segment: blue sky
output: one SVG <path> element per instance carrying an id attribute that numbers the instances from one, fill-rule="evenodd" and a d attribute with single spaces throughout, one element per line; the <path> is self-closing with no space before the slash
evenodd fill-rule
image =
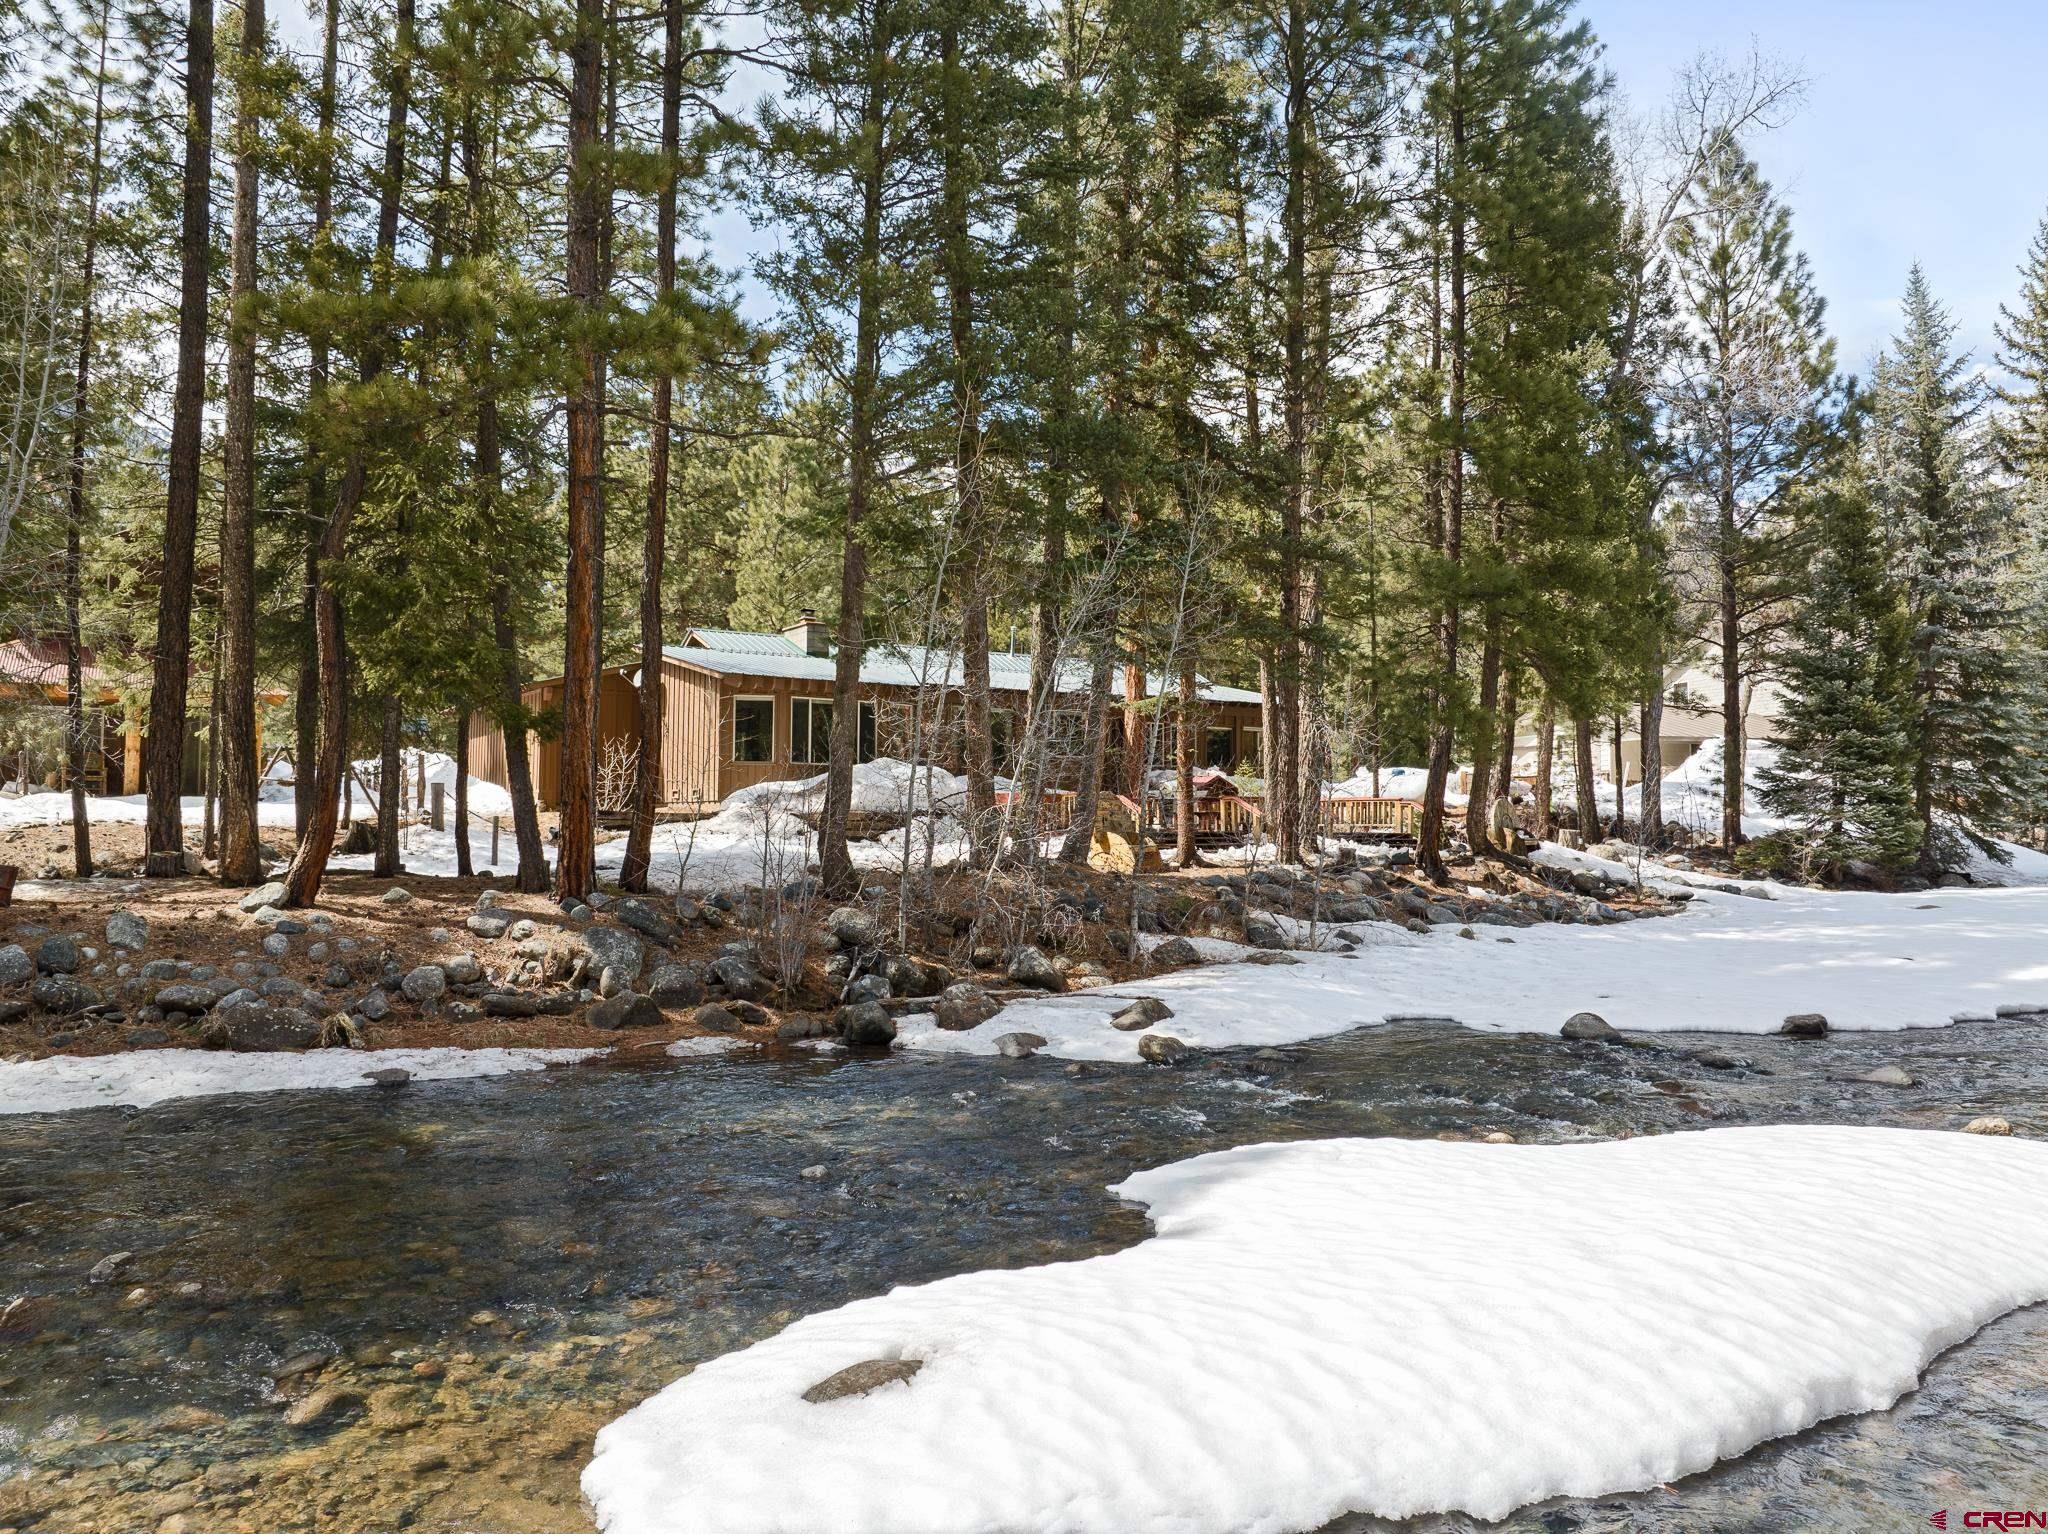
<path id="1" fill-rule="evenodd" d="M 1961 325 L 1959 340 L 1988 365 L 1999 303 L 2011 300 L 2028 243 L 2048 206 L 2048 0 L 1720 0 L 1707 4 L 1652 0 L 1581 0 L 1581 11 L 1607 46 L 1606 62 L 1633 106 L 1647 113 L 1667 100 L 1672 74 L 1702 49 L 1739 57 L 1755 47 L 1798 68 L 1809 81 L 1808 97 L 1792 121 L 1753 145 L 1756 156 L 1794 211 L 1796 239 L 1811 259 L 1848 370 L 1867 376 L 1869 359 L 1893 332 L 1907 269 L 1917 259 Z"/>

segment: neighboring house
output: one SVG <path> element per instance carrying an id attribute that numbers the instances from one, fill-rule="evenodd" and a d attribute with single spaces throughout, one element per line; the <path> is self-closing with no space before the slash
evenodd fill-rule
<path id="1" fill-rule="evenodd" d="M 739 789 L 766 781 L 808 778 L 824 771 L 829 757 L 835 648 L 826 627 L 808 614 L 780 634 L 699 627 L 664 652 L 664 705 L 661 774 L 663 804 L 673 811 L 708 810 Z M 927 742 L 923 755 L 952 771 L 962 770 L 960 658 L 954 651 L 877 644 L 869 646 L 860 671 L 859 759 L 913 756 L 915 740 Z M 1259 752 L 1259 693 L 1200 681 L 1205 716 L 1201 763 L 1221 769 L 1257 771 Z M 1010 768 L 1017 729 L 1028 707 L 1030 656 L 998 651 L 991 655 L 992 731 L 998 774 Z M 638 740 L 638 666 L 608 667 L 601 673 L 598 715 L 600 760 L 612 743 Z M 525 743 L 541 808 L 557 807 L 560 781 L 560 744 L 528 732 Z M 471 771 L 500 786 L 505 783 L 505 742 L 497 729 L 479 715 L 470 734 Z M 1070 665 L 1062 670 L 1054 727 L 1064 741 L 1077 739 L 1087 668 Z M 528 685 L 522 701 L 538 713 L 560 704 L 560 677 Z M 1106 756 L 1105 781 L 1121 781 L 1116 758 Z M 1172 743 L 1162 741 L 1156 761 L 1171 762 Z M 1159 677 L 1146 681 L 1147 695 L 1158 694 Z M 1117 699 L 1123 696 L 1120 674 L 1111 687 Z M 1122 740 L 1113 718 L 1112 744 Z M 1076 753 L 1055 749 L 1055 760 Z"/>
<path id="2" fill-rule="evenodd" d="M 1660 738 L 1661 777 L 1668 776 L 1707 741 L 1719 741 L 1723 733 L 1720 675 L 1699 667 L 1675 669 L 1667 675 Z M 1764 680 L 1745 684 L 1744 740 L 1751 743 L 1772 741 L 1776 737 L 1780 692 L 1775 682 Z M 1634 713 L 1624 717 L 1622 738 L 1624 786 L 1634 785 L 1641 779 L 1640 718 Z M 1536 739 L 1533 724 L 1526 724 L 1517 737 L 1517 772 L 1525 777 L 1533 774 Z M 1605 782 L 1612 756 L 1607 731 L 1598 729 L 1596 721 L 1595 772 Z M 1559 764 L 1568 772 L 1571 753 L 1570 725 L 1560 720 L 1556 744 Z"/>

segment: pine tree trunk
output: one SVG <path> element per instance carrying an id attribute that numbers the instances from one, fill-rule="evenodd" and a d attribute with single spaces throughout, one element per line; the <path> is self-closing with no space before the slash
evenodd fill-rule
<path id="1" fill-rule="evenodd" d="M 399 851 L 399 830 L 404 789 L 402 751 L 402 712 L 397 698 L 387 698 L 383 703 L 380 736 L 380 766 L 377 799 L 376 851 L 373 863 L 373 873 L 380 878 L 396 877 L 402 870 Z"/>
<path id="2" fill-rule="evenodd" d="M 331 512 L 326 461 L 313 432 L 308 431 L 306 445 L 308 511 L 299 633 L 300 650 L 294 713 L 294 835 L 303 842 L 315 813 L 322 700 L 318 621 L 319 553 L 325 524 Z M 313 251 L 323 251 L 331 229 L 340 0 L 326 0 L 323 30 L 322 64 L 317 111 L 319 158 L 314 174 Z M 308 419 L 315 417 L 323 402 L 330 372 L 329 346 L 323 334 L 309 342 Z"/>
<path id="3" fill-rule="evenodd" d="M 643 544 L 639 742 L 635 776 L 633 814 L 619 880 L 623 889 L 645 891 L 650 873 L 654 825 L 661 798 L 665 695 L 661 587 L 664 574 L 673 378 L 665 368 L 655 377 L 649 444 L 649 493 Z M 683 31 L 683 0 L 663 0 L 664 44 L 662 75 L 661 140 L 664 163 L 657 212 L 657 301 L 671 300 L 676 286 L 676 223 Z"/>
<path id="4" fill-rule="evenodd" d="M 588 327 L 573 344 L 574 382 L 567 401 L 568 505 L 564 675 L 560 751 L 560 827 L 555 891 L 564 899 L 588 896 L 595 882 L 595 756 L 598 720 L 599 569 L 602 510 L 601 359 L 594 335 Z M 569 98 L 566 286 L 580 324 L 593 328 L 601 304 L 600 249 L 605 180 L 596 164 L 604 77 L 604 11 L 601 0 L 577 0 Z"/>
<path id="5" fill-rule="evenodd" d="M 186 111 L 181 228 L 181 272 L 176 383 L 174 391 L 157 626 L 146 746 L 145 875 L 161 878 L 184 872 L 181 806 L 194 564 L 200 484 L 207 331 L 214 56 L 213 0 L 189 0 L 186 27 Z"/>
<path id="6" fill-rule="evenodd" d="M 1196 811 L 1194 782 L 1196 761 L 1195 748 L 1198 730 L 1197 678 L 1192 664 L 1182 664 L 1178 681 L 1178 734 L 1176 756 L 1176 863 L 1179 868 L 1186 869 L 1200 862 L 1196 838 Z"/>
<path id="7" fill-rule="evenodd" d="M 1047 505 L 1047 524 L 1041 546 L 1040 589 L 1034 606 L 1029 716 L 1017 797 L 1022 801 L 1015 812 L 1020 829 L 1017 854 L 1034 865 L 1041 857 L 1042 797 L 1055 765 L 1052 760 L 1058 728 L 1058 675 L 1061 607 L 1058 584 L 1065 571 L 1065 504 L 1063 467 L 1056 462 L 1049 467 L 1054 488 Z"/>
<path id="8" fill-rule="evenodd" d="M 256 272 L 259 198 L 258 137 L 255 76 L 261 65 L 265 41 L 263 0 L 243 0 L 236 97 L 235 168 L 220 527 L 221 605 L 219 882 L 230 887 L 259 884 L 263 871 L 257 816 L 258 775 L 255 698 L 255 468 Z"/>
<path id="9" fill-rule="evenodd" d="M 1466 818 L 1467 841 L 1475 854 L 1492 851 L 1490 816 L 1494 758 L 1493 753 L 1500 678 L 1501 657 L 1497 621 L 1489 617 L 1482 646 L 1478 701 L 1479 713 L 1472 732 L 1473 754 Z"/>
<path id="10" fill-rule="evenodd" d="M 512 802 L 512 813 L 518 857 L 514 888 L 525 893 L 538 893 L 548 888 L 550 875 L 539 823 L 525 729 L 508 724 L 504 729 L 508 795 Z M 523 686 L 522 665 L 514 626 L 509 589 L 501 582 L 493 591 L 494 637 L 501 664 L 501 701 L 506 720 L 521 719 Z"/>
<path id="11" fill-rule="evenodd" d="M 1454 198 L 1450 217 L 1448 274 L 1450 289 L 1448 342 L 1449 384 L 1447 407 L 1448 445 L 1445 458 L 1441 536 L 1437 541 L 1444 563 L 1455 577 L 1462 558 L 1467 347 L 1466 272 L 1466 220 L 1463 205 Z M 1445 797 L 1454 747 L 1453 706 L 1459 675 L 1460 609 L 1454 594 L 1445 601 L 1439 619 L 1436 696 L 1418 854 L 1420 867 L 1429 878 L 1440 881 L 1446 873 L 1441 848 L 1445 819 Z M 1462 175 L 1466 130 L 1463 99 L 1462 38 L 1452 44 L 1451 158 L 1455 173 Z"/>
<path id="12" fill-rule="evenodd" d="M 89 878 L 93 871 L 90 822 L 85 783 L 85 707 L 82 652 L 82 532 L 85 514 L 86 442 L 88 424 L 100 203 L 103 173 L 106 67 L 111 0 L 101 0 L 97 31 L 98 55 L 95 77 L 87 203 L 82 256 L 79 331 L 73 391 L 64 580 L 67 645 L 66 688 L 66 732 L 67 768 L 72 806 L 74 872 L 77 878 Z"/>
<path id="13" fill-rule="evenodd" d="M 345 554 L 351 524 L 367 487 L 368 463 L 366 447 L 352 447 L 318 546 L 315 616 L 321 718 L 313 810 L 286 878 L 288 908 L 315 904 L 334 843 L 342 789 L 348 774 L 348 681 L 343 614 L 339 594 L 325 575 Z M 394 66 L 387 110 L 385 148 L 376 235 L 376 287 L 386 289 L 395 255 L 404 179 L 415 0 L 396 0 L 394 19 Z M 384 369 L 383 343 L 374 341 L 365 347 L 359 373 L 364 384 L 373 383 Z"/>
<path id="14" fill-rule="evenodd" d="M 1535 802 L 1535 830 L 1539 840 L 1554 840 L 1555 822 L 1553 771 L 1554 766 L 1556 718 L 1554 705 L 1546 693 L 1539 712 L 1537 724 L 1537 756 L 1533 787 Z"/>
<path id="15" fill-rule="evenodd" d="M 1113 670 L 1113 640 L 1104 635 L 1097 643 L 1086 708 L 1080 780 L 1076 792 L 1074 819 L 1063 840 L 1058 857 L 1064 864 L 1079 865 L 1086 863 L 1100 802 Z"/>
<path id="16" fill-rule="evenodd" d="M 1740 844 L 1744 793 L 1744 752 L 1741 686 L 1740 622 L 1738 596 L 1731 563 L 1724 557 L 1721 588 L 1722 695 L 1724 762 L 1722 842 L 1731 851 Z M 1729 529 L 1732 536 L 1732 514 Z"/>
<path id="17" fill-rule="evenodd" d="M 466 878 L 474 876 L 469 831 L 468 790 L 469 786 L 469 742 L 471 711 L 464 707 L 457 714 L 452 754 L 454 761 L 454 817 L 453 826 L 458 877 Z"/>
<path id="18" fill-rule="evenodd" d="M 1651 850 L 1661 849 L 1665 842 L 1661 790 L 1663 772 L 1661 730 L 1664 702 L 1663 679 L 1663 646 L 1658 644 L 1652 658 L 1654 685 L 1645 693 L 1640 712 L 1641 767 L 1639 837 L 1642 845 Z"/>
<path id="19" fill-rule="evenodd" d="M 216 626 L 216 640 L 210 678 L 206 753 L 203 766 L 202 787 L 202 857 L 208 860 L 215 859 L 218 849 L 216 811 L 220 753 L 220 715 L 219 634 Z"/>
<path id="20" fill-rule="evenodd" d="M 1574 720 L 1574 772 L 1576 792 L 1576 815 L 1581 836 L 1589 845 L 1599 834 L 1600 823 L 1595 790 L 1591 719 L 1577 716 Z"/>
<path id="21" fill-rule="evenodd" d="M 1623 781 L 1625 769 L 1622 739 L 1623 731 L 1623 719 L 1617 714 L 1612 721 L 1612 733 L 1610 742 L 1611 768 L 1616 797 L 1616 809 L 1613 821 L 1613 833 L 1616 838 L 1626 840 L 1627 829 L 1623 789 Z"/>
<path id="22" fill-rule="evenodd" d="M 1120 756 L 1122 791 L 1125 796 L 1142 804 L 1149 787 L 1146 776 L 1149 760 L 1147 724 L 1140 708 L 1147 695 L 1145 670 L 1134 650 L 1127 647 L 1123 668 L 1122 742 Z"/>
<path id="23" fill-rule="evenodd" d="M 847 843 L 854 768 L 858 751 L 859 677 L 865 642 L 864 612 L 866 577 L 865 523 L 877 472 L 882 325 L 883 220 L 888 171 L 883 159 L 895 41 L 887 25 L 887 7 L 876 7 L 868 40 L 868 70 L 860 126 L 867 145 L 860 171 L 861 216 L 852 258 L 855 263 L 854 365 L 848 391 L 848 483 L 841 561 L 837 651 L 835 657 L 832 725 L 826 788 L 818 834 L 821 883 L 834 896 L 850 892 L 857 882 Z"/>
<path id="24" fill-rule="evenodd" d="M 1520 668 L 1512 664 L 1503 664 L 1498 740 L 1493 798 L 1512 801 L 1514 784 L 1514 760 L 1518 733 Z"/>

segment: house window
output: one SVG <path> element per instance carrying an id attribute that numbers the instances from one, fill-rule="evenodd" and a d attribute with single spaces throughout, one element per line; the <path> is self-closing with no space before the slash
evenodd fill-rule
<path id="1" fill-rule="evenodd" d="M 1220 771 L 1230 771 L 1234 764 L 1234 732 L 1228 727 L 1212 727 L 1207 730 L 1203 760 L 1203 766 Z"/>
<path id="2" fill-rule="evenodd" d="M 829 699 L 793 698 L 792 703 L 792 727 L 791 762 L 801 764 L 823 764 L 829 761 L 833 706 Z"/>
<path id="3" fill-rule="evenodd" d="M 1238 759 L 1239 771 L 1256 775 L 1262 772 L 1262 729 L 1258 727 L 1245 727 L 1239 731 L 1242 738 L 1242 749 Z"/>
<path id="4" fill-rule="evenodd" d="M 878 726 L 876 705 L 872 702 L 863 702 L 858 705 L 858 727 L 857 760 L 863 763 L 874 761 L 878 754 Z"/>
<path id="5" fill-rule="evenodd" d="M 742 697 L 734 699 L 733 710 L 732 758 L 736 762 L 770 762 L 773 758 L 773 741 L 774 701 L 772 697 Z"/>

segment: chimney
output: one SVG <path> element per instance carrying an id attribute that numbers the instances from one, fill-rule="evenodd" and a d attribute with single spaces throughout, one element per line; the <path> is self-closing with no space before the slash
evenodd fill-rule
<path id="1" fill-rule="evenodd" d="M 810 656 L 827 657 L 831 652 L 831 635 L 827 626 L 820 621 L 812 608 L 802 609 L 798 622 L 783 629 L 783 635 Z"/>

